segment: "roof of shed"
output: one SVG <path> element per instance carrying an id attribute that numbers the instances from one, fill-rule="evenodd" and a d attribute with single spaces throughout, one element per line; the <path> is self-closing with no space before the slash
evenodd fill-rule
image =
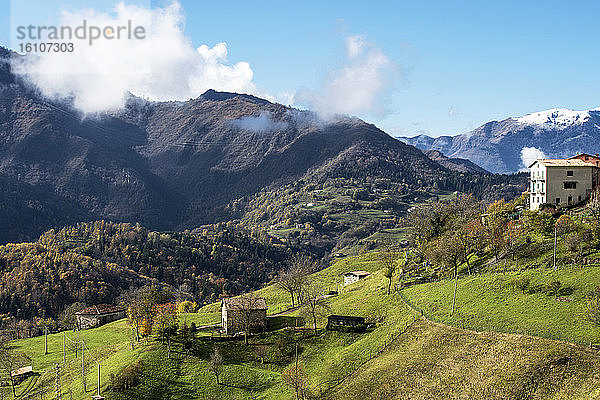
<path id="1" fill-rule="evenodd" d="M 222 302 L 227 310 L 253 309 L 256 310 L 265 310 L 268 308 L 266 303 L 266 299 L 262 297 L 236 297 L 234 298 L 223 298 Z"/>
<path id="2" fill-rule="evenodd" d="M 126 311 L 120 307 L 107 304 L 98 304 L 100 305 L 95 305 L 84 309 L 74 314 L 78 315 L 100 315 Z"/>
<path id="3" fill-rule="evenodd" d="M 366 271 L 360 270 L 358 271 L 354 271 L 345 273 L 344 275 L 349 275 L 362 276 L 366 276 L 370 275 L 370 273 Z"/>

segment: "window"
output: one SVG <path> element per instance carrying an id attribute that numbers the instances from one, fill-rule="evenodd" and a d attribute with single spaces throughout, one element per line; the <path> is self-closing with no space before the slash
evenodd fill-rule
<path id="1" fill-rule="evenodd" d="M 574 171 L 566 171 L 567 176 L 571 177 L 574 176 Z"/>
<path id="2" fill-rule="evenodd" d="M 564 182 L 564 189 L 576 189 L 577 187 L 577 182 Z"/>

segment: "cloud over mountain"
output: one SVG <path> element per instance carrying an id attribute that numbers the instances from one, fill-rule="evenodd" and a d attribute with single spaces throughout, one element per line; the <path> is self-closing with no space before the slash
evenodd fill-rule
<path id="1" fill-rule="evenodd" d="M 346 39 L 346 58 L 343 66 L 329 74 L 317 90 L 300 90 L 295 97 L 296 102 L 306 104 L 316 111 L 323 115 L 342 114 L 356 115 L 367 114 L 382 114 L 384 110 L 384 101 L 387 94 L 394 86 L 394 82 L 399 74 L 399 68 L 373 43 L 369 42 L 362 36 L 351 36 Z"/>
<path id="2" fill-rule="evenodd" d="M 253 71 L 247 62 L 228 63 L 227 43 L 219 43 L 213 46 L 204 45 L 194 48 L 190 39 L 184 33 L 185 20 L 181 6 L 176 1 L 162 8 L 146 8 L 119 3 L 111 14 L 90 10 L 62 13 L 60 25 L 76 27 L 86 20 L 88 25 L 107 26 L 124 26 L 129 21 L 145 28 L 146 38 L 138 40 L 97 40 L 90 46 L 86 40 L 73 40 L 76 50 L 72 53 L 41 53 L 16 66 L 17 71 L 37 87 L 45 95 L 52 98 L 61 97 L 72 98 L 76 107 L 85 112 L 99 112 L 122 107 L 128 92 L 152 100 L 185 100 L 196 97 L 209 89 L 247 93 L 257 91 L 253 82 Z"/>

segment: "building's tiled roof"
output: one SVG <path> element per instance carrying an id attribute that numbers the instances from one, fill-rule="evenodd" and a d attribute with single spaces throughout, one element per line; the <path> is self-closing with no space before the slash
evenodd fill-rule
<path id="1" fill-rule="evenodd" d="M 343 274 L 345 275 L 349 275 L 362 276 L 366 276 L 370 275 L 370 273 L 366 271 L 358 270 L 360 271 L 354 271 Z"/>
<path id="2" fill-rule="evenodd" d="M 567 158 L 570 159 L 575 159 L 582 156 L 586 156 L 590 158 L 599 159 L 600 159 L 600 155 L 594 155 L 586 153 L 581 153 L 574 156 Z"/>
<path id="3" fill-rule="evenodd" d="M 236 297 L 234 298 L 226 298 L 222 300 L 224 305 L 227 310 L 253 309 L 258 310 L 264 310 L 268 309 L 265 298 L 261 297 Z"/>
<path id="4" fill-rule="evenodd" d="M 537 162 L 538 162 L 545 166 L 550 167 L 592 167 L 593 165 L 588 162 L 578 159 L 539 159 L 530 166 L 532 166 Z"/>
<path id="5" fill-rule="evenodd" d="M 120 307 L 107 304 L 98 304 L 100 305 L 95 305 L 84 309 L 74 314 L 79 315 L 96 315 L 109 314 L 117 312 L 124 312 L 124 309 Z"/>
<path id="6" fill-rule="evenodd" d="M 16 377 L 27 374 L 33 373 L 33 366 L 27 366 L 14 370 L 12 370 L 10 374 L 12 378 L 13 377 Z"/>

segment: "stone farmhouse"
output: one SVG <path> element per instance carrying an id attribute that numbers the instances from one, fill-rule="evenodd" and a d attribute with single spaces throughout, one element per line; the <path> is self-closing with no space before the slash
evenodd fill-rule
<path id="1" fill-rule="evenodd" d="M 529 194 L 529 210 L 538 210 L 542 204 L 551 204 L 559 208 L 579 204 L 589 199 L 593 191 L 597 188 L 600 181 L 600 155 L 579 154 L 567 159 L 539 159 L 529 166 L 530 173 Z"/>
<path id="2" fill-rule="evenodd" d="M 77 321 L 77 329 L 85 329 L 94 328 L 116 320 L 123 319 L 126 315 L 124 308 L 106 304 L 101 304 L 92 306 L 75 313 Z"/>
<path id="3" fill-rule="evenodd" d="M 245 331 L 248 325 L 251 332 L 264 332 L 267 327 L 267 307 L 266 300 L 261 297 L 239 297 L 235 298 L 226 298 L 222 300 L 222 328 L 226 334 L 234 334 Z"/>

